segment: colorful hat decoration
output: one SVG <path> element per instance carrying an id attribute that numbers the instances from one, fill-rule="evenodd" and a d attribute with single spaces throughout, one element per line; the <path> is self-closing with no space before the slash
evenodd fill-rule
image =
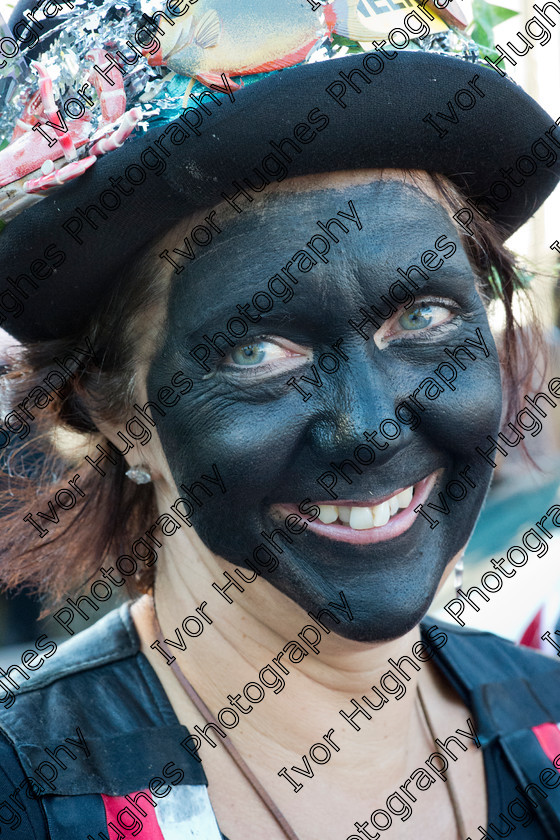
<path id="1" fill-rule="evenodd" d="M 13 52 L 0 81 L 1 125 L 7 144 L 0 152 L 0 214 L 6 224 L 0 234 L 0 262 L 6 271 L 0 285 L 0 325 L 25 342 L 67 337 L 81 331 L 111 292 L 122 268 L 136 260 L 143 248 L 195 211 L 210 208 L 237 192 L 250 208 L 255 174 L 267 184 L 288 177 L 366 168 L 418 169 L 444 174 L 464 192 L 466 214 L 482 211 L 497 224 L 503 239 L 530 217 L 559 181 L 560 161 L 550 164 L 541 157 L 522 189 L 499 184 L 500 168 L 522 159 L 555 123 L 521 88 L 487 65 L 477 45 L 461 32 L 465 24 L 453 0 L 331 0 L 164 0 L 49 0 L 45 19 L 22 0 L 13 15 L 14 35 L 0 40 L 0 53 Z M 446 114 L 451 115 L 444 132 L 423 116 Z M 35 18 L 42 28 L 25 28 Z"/>
<path id="2" fill-rule="evenodd" d="M 411 0 L 387 0 L 388 6 L 378 0 L 299 0 L 261 0 L 189 0 L 168 0 L 164 11 L 156 0 L 105 0 L 96 6 L 84 0 L 49 0 L 48 5 L 15 23 L 13 34 L 3 25 L 2 55 L 16 54 L 5 59 L 0 94 L 4 101 L 0 111 L 0 219 L 4 224 L 56 188 L 82 175 L 100 156 L 116 149 L 129 137 L 176 118 L 190 98 L 213 86 L 224 92 L 225 75 L 230 91 L 294 64 L 323 60 L 372 48 L 371 37 L 386 35 L 403 16 L 399 7 L 422 8 Z M 458 32 L 467 25 L 456 0 L 441 9 L 430 2 L 428 36 L 410 38 L 410 49 L 450 53 L 477 60 L 476 46 Z M 40 50 L 39 61 L 27 58 Z"/>

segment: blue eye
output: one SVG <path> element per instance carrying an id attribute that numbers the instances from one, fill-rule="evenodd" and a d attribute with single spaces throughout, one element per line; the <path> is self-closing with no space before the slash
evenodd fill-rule
<path id="1" fill-rule="evenodd" d="M 401 328 L 407 331 L 417 331 L 437 326 L 448 320 L 451 313 L 449 308 L 425 302 L 417 305 L 408 312 L 406 312 L 398 318 L 398 323 Z"/>
<path id="2" fill-rule="evenodd" d="M 233 362 L 238 365 L 247 366 L 255 366 L 261 363 L 266 358 L 266 348 L 271 345 L 269 342 L 261 341 L 245 345 L 239 345 L 231 351 L 230 356 Z"/>
<path id="3" fill-rule="evenodd" d="M 430 326 L 433 320 L 433 316 L 432 312 L 433 308 L 430 304 L 422 304 L 415 307 L 409 312 L 405 312 L 398 320 L 399 325 L 406 330 L 417 330 Z"/>
<path id="4" fill-rule="evenodd" d="M 284 338 L 263 336 L 250 339 L 245 343 L 240 343 L 231 349 L 221 362 L 220 367 L 232 374 L 247 380 L 252 376 L 261 379 L 278 375 L 283 371 L 302 364 L 309 360 L 311 352 Z"/>
<path id="5" fill-rule="evenodd" d="M 284 359 L 292 354 L 286 349 L 281 347 L 274 342 L 264 339 L 260 339 L 247 344 L 241 344 L 232 349 L 228 357 L 234 365 L 246 367 L 257 367 L 261 365 L 275 362 Z"/>
<path id="6" fill-rule="evenodd" d="M 433 336 L 438 333 L 437 328 L 453 321 L 459 310 L 455 301 L 451 300 L 432 301 L 424 299 L 414 304 L 410 310 L 400 310 L 376 331 L 374 338 L 377 347 L 384 348 L 394 339 L 421 341 L 428 341 L 433 340 Z M 417 332 L 418 337 L 410 335 Z M 408 333 L 408 339 L 404 338 Z"/>

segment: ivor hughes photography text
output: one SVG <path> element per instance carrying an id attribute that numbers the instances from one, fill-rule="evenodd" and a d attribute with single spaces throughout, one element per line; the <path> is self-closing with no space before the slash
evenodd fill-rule
<path id="1" fill-rule="evenodd" d="M 558 87 L 560 3 L 495 0 L 20 0 L 0 0 L 0 729 L 0 835 L 20 840 L 383 840 L 557 840 L 560 836 L 560 418 L 560 296 Z"/>

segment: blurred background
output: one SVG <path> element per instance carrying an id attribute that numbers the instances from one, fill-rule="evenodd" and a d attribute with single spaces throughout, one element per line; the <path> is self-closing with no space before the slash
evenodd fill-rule
<path id="1" fill-rule="evenodd" d="M 521 535 L 538 521 L 554 503 L 560 503 L 560 404 L 556 409 L 548 408 L 541 433 L 535 438 L 526 433 L 527 448 L 540 469 L 535 469 L 518 449 L 510 449 L 507 457 L 497 456 L 498 465 L 487 501 L 465 555 L 463 591 L 474 585 L 480 586 L 481 575 L 492 569 L 491 558 L 499 560 L 511 545 L 521 545 Z M 523 640 L 555 656 L 555 649 L 539 639 L 544 631 L 560 628 L 560 536 L 554 536 L 549 542 L 548 552 L 541 558 L 529 552 L 529 561 L 494 594 L 486 593 L 489 603 L 475 595 L 475 602 L 481 605 L 479 613 L 467 606 L 462 617 L 468 626 L 489 630 L 516 641 Z M 553 242 L 560 240 L 560 187 L 553 194 L 529 222 L 508 241 L 508 246 L 540 274 L 531 287 L 538 314 L 544 329 L 548 358 L 537 363 L 532 382 L 522 395 L 540 391 L 553 376 L 560 376 L 560 338 L 559 253 L 549 248 Z M 542 47 L 537 41 L 524 57 L 517 57 L 506 47 L 509 40 L 520 50 L 524 47 L 516 33 L 521 32 L 527 37 L 524 24 L 536 15 L 530 0 L 500 0 L 499 5 L 517 11 L 518 15 L 496 26 L 494 33 L 495 43 L 499 44 L 518 61 L 514 68 L 506 60 L 499 65 L 538 102 L 555 120 L 560 117 L 560 27 L 549 27 L 552 39 Z M 455 595 L 452 575 L 432 604 L 431 614 L 454 623 L 450 615 L 441 608 Z M 473 13 L 466 0 L 461 5 L 470 21 Z M 551 19 L 560 21 L 560 13 L 549 9 Z M 496 311 L 493 326 L 499 328 L 502 319 Z M 512 568 L 506 561 L 506 571 Z"/>
<path id="2" fill-rule="evenodd" d="M 560 407 L 549 410 L 538 438 L 526 435 L 529 450 L 538 470 L 516 448 L 500 460 L 486 504 L 466 553 L 463 589 L 480 584 L 481 575 L 492 569 L 490 559 L 503 557 L 507 548 L 520 542 L 521 534 L 542 517 L 551 505 L 560 502 Z M 467 607 L 462 615 L 468 626 L 487 629 L 517 641 L 523 637 L 555 656 L 554 648 L 539 641 L 542 632 L 560 627 L 560 538 L 556 535 L 549 543 L 548 553 L 542 559 L 531 553 L 528 563 L 495 594 L 488 594 L 489 602 L 483 602 L 479 612 Z M 547 353 L 536 365 L 533 380 L 522 393 L 536 392 L 554 376 L 560 376 L 560 315 L 559 254 L 549 246 L 560 237 L 560 187 L 526 226 L 511 238 L 508 244 L 539 277 L 531 284 L 536 307 L 544 328 Z M 506 72 L 536 99 L 555 121 L 560 115 L 560 26 L 550 27 L 551 40 L 542 46 L 537 40 L 527 55 L 517 58 L 517 67 L 512 67 L 506 62 Z M 38 623 L 39 604 L 25 594 L 10 598 L 0 596 L 0 668 L 19 661 L 19 656 L 41 632 L 58 641 L 68 637 L 52 619 Z M 519 13 L 494 29 L 494 38 L 506 51 L 508 39 L 520 46 L 517 31 L 524 33 L 525 23 L 535 14 L 530 0 L 500 0 L 499 5 Z M 442 607 L 455 596 L 453 575 L 433 602 L 431 614 L 441 619 L 453 621 Z M 14 4 L 0 0 L 0 13 L 7 22 Z M 5 347 L 13 341 L 0 329 L 0 366 Z M 458 0 L 468 20 L 474 17 L 470 0 Z M 500 311 L 493 311 L 492 324 L 499 337 L 502 323 Z M 550 16 L 560 22 L 560 14 L 551 9 Z M 118 604 L 116 595 L 106 609 L 111 609 Z M 96 619 L 106 611 L 101 604 Z M 82 629 L 76 621 L 72 627 Z M 75 598 L 78 593 L 67 593 Z"/>

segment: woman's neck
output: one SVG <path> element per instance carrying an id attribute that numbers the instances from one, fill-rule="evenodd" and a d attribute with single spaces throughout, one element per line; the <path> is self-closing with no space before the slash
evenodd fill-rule
<path id="1" fill-rule="evenodd" d="M 355 739 L 354 748 L 336 757 L 344 764 L 356 768 L 377 741 L 387 759 L 382 762 L 383 772 L 401 776 L 411 744 L 423 740 L 418 721 L 417 691 L 420 682 L 425 693 L 439 703 L 434 671 L 411 652 L 420 637 L 418 627 L 396 640 L 371 644 L 350 641 L 335 633 L 336 621 L 351 620 L 351 606 L 340 599 L 336 608 L 313 619 L 261 577 L 252 582 L 235 581 L 242 590 L 232 584 L 222 595 L 212 584 L 223 587 L 228 581 L 224 569 L 232 576 L 233 567 L 210 554 L 195 538 L 188 549 L 188 561 L 176 542 L 159 562 L 154 605 L 163 635 L 177 664 L 216 718 L 222 709 L 233 710 L 239 717 L 238 739 L 234 730 L 230 737 L 251 751 L 257 749 L 280 769 L 287 756 L 302 755 L 332 729 L 331 739 L 336 743 L 337 733 L 351 733 L 368 728 L 368 739 Z M 186 713 L 184 694 L 157 641 L 151 599 L 142 599 L 132 611 L 143 642 L 143 647 L 164 686 L 179 717 Z M 223 717 L 227 724 L 235 719 L 232 713 Z"/>

